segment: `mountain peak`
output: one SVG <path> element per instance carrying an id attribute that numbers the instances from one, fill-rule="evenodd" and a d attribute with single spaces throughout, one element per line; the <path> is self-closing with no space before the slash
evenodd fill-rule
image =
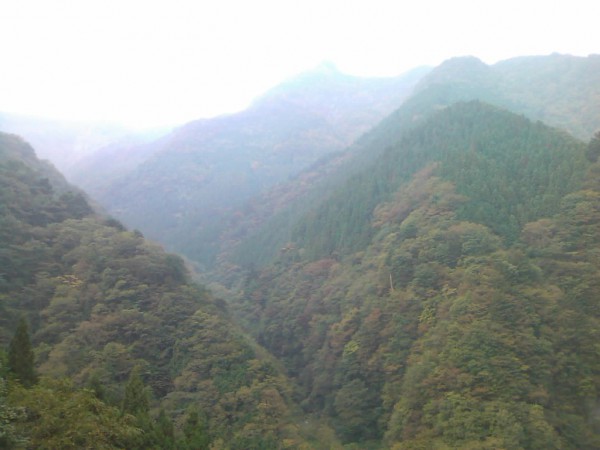
<path id="1" fill-rule="evenodd" d="M 476 66 L 483 67 L 487 67 L 487 65 L 480 59 L 472 55 L 467 55 L 463 56 L 453 57 L 443 61 L 439 68 L 450 67 L 478 67 Z"/>
<path id="2" fill-rule="evenodd" d="M 341 72 L 335 64 L 331 61 L 329 61 L 325 60 L 325 61 L 320 62 L 313 70 L 308 72 L 317 73 L 331 75 L 336 75 L 341 74 Z"/>
<path id="3" fill-rule="evenodd" d="M 455 57 L 447 60 L 433 70 L 426 76 L 422 79 L 416 90 L 421 90 L 435 84 L 441 84 L 451 82 L 477 83 L 487 77 L 490 71 L 490 67 L 478 58 L 473 56 L 464 56 L 460 57 Z"/>

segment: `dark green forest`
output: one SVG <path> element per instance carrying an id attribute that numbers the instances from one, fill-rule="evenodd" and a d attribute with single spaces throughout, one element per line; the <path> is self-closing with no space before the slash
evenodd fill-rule
<path id="1" fill-rule="evenodd" d="M 597 409 L 600 363 L 594 344 L 598 331 L 598 218 L 598 165 L 590 163 L 597 138 L 587 146 L 560 131 L 478 102 L 449 107 L 387 149 L 376 164 L 352 180 L 298 224 L 296 239 L 275 265 L 248 275 L 236 309 L 258 341 L 284 362 L 292 378 L 303 388 L 305 410 L 329 416 L 342 441 L 367 446 L 383 442 L 385 448 L 596 448 L 600 445 Z"/>
<path id="2" fill-rule="evenodd" d="M 162 247 L 96 208 L 84 192 L 70 185 L 50 164 L 38 160 L 32 147 L 16 135 L 0 134 L 0 449 L 396 449 L 600 449 L 600 137 L 600 111 L 594 101 L 600 89 L 596 58 L 551 57 L 525 58 L 487 66 L 474 58 L 451 59 L 425 76 L 402 106 L 346 149 L 330 154 L 287 181 L 243 204 L 219 223 L 208 252 L 216 258 L 210 272 L 195 273 L 196 261 L 165 252 Z M 177 180 L 180 166 L 164 166 L 156 185 L 146 192 L 142 182 L 133 186 L 151 202 L 159 180 Z M 202 230 L 192 227 L 179 238 L 194 252 L 202 246 Z M 194 142 L 182 139 L 187 159 L 205 163 Z M 202 177 L 192 164 L 184 177 Z M 198 203 L 190 214 L 209 214 Z"/>
<path id="3" fill-rule="evenodd" d="M 293 388 L 280 371 L 277 364 L 231 321 L 226 305 L 191 280 L 182 259 L 145 240 L 139 231 L 128 231 L 116 220 L 96 215 L 80 193 L 66 192 L 60 194 L 47 177 L 61 178 L 42 164 L 28 164 L 36 161 L 32 148 L 15 136 L 1 134 L 0 139 L 1 252 L 0 319 L 0 342 L 7 351 L 2 359 L 0 442 L 9 448 L 63 449 L 70 448 L 208 448 L 213 445 L 229 448 L 276 448 L 281 441 L 295 447 L 306 441 L 294 417 Z"/>

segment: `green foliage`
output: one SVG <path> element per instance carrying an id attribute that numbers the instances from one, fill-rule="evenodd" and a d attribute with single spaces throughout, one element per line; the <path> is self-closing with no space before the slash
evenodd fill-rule
<path id="1" fill-rule="evenodd" d="M 124 396 L 122 407 L 122 412 L 125 414 L 130 414 L 134 416 L 147 416 L 149 411 L 149 396 L 140 374 L 141 368 L 140 366 L 135 366 L 130 373 L 129 379 L 125 387 Z"/>
<path id="2" fill-rule="evenodd" d="M 366 439 L 379 437 L 377 426 L 378 415 L 376 409 L 379 402 L 377 391 L 372 386 L 368 387 L 361 379 L 355 379 L 344 384 L 337 392 L 334 401 L 334 405 L 336 413 L 334 420 L 338 432 L 344 441 L 349 442 L 354 442 Z"/>
<path id="3" fill-rule="evenodd" d="M 343 441 L 367 448 L 374 440 L 389 448 L 407 449 L 428 448 L 597 448 L 600 436 L 596 410 L 600 381 L 596 342 L 600 318 L 595 300 L 600 293 L 598 251 L 600 232 L 598 166 L 586 167 L 584 146 L 566 135 L 478 103 L 449 107 L 430 122 L 431 128 L 416 128 L 404 138 L 412 145 L 385 152 L 379 180 L 387 180 L 420 157 L 424 159 L 401 175 L 409 177 L 374 202 L 367 222 L 370 237 L 355 251 L 341 243 L 342 233 L 329 232 L 333 240 L 327 257 L 290 259 L 250 274 L 237 311 L 260 342 L 284 363 L 301 388 L 305 409 L 328 417 Z M 339 225 L 346 210 L 351 218 L 355 208 L 337 208 L 321 206 L 324 231 L 329 213 Z M 350 205 L 359 192 L 352 188 L 338 194 Z M 428 160 L 427 154 L 437 147 L 437 158 Z M 318 239 L 316 226 L 306 239 Z M 362 235 L 348 234 L 359 243 Z M 361 179 L 369 179 L 372 168 Z"/>
<path id="4" fill-rule="evenodd" d="M 426 122 L 407 133 L 368 169 L 353 178 L 334 195 L 301 221 L 296 227 L 292 237 L 296 247 L 301 248 L 308 259 L 317 259 L 336 254 L 348 254 L 365 248 L 376 233 L 371 224 L 376 205 L 388 200 L 415 173 L 432 164 L 438 164 L 439 175 L 454 184 L 457 192 L 466 199 L 458 210 L 459 216 L 463 219 L 485 225 L 510 242 L 516 240 L 524 223 L 556 212 L 562 196 L 580 187 L 585 165 L 584 149 L 581 144 L 569 136 L 540 124 L 535 124 L 522 117 L 476 102 L 452 105 Z"/>
<path id="5" fill-rule="evenodd" d="M 3 273 L 0 283 L 0 328 L 4 342 L 13 319 L 25 314 L 31 324 L 38 370 L 45 375 L 65 376 L 94 390 L 78 390 L 69 382 L 43 381 L 29 390 L 15 384 L 5 402 L 0 391 L 0 432 L 14 442 L 24 436 L 40 448 L 85 448 L 93 438 L 97 448 L 302 448 L 307 446 L 337 448 L 327 424 L 331 424 L 347 448 L 456 448 L 475 449 L 600 448 L 599 394 L 600 390 L 600 318 L 597 301 L 600 296 L 600 167 L 595 160 L 594 139 L 587 148 L 564 133 L 476 101 L 447 106 L 450 100 L 487 92 L 491 70 L 474 60 L 450 63 L 398 116 L 410 121 L 399 128 L 392 117 L 362 148 L 375 149 L 372 161 L 292 228 L 298 216 L 290 215 L 279 236 L 294 237 L 282 248 L 277 263 L 248 273 L 240 283 L 244 290 L 231 308 L 263 349 L 231 321 L 229 309 L 202 288 L 190 283 L 183 261 L 146 242 L 140 233 L 126 231 L 120 224 L 90 216 L 80 199 L 55 193 L 54 184 L 28 164 L 33 155 L 8 138 L 0 163 L 0 255 Z M 502 101 L 517 101 L 503 87 L 493 93 Z M 304 409 L 303 423 L 294 407 L 296 398 Z"/>
<path id="6" fill-rule="evenodd" d="M 139 429 L 134 426 L 134 417 L 127 415 L 123 416 L 117 408 L 105 404 L 96 398 L 91 391 L 77 389 L 67 380 L 55 380 L 43 379 L 39 384 L 29 389 L 18 386 L 11 387 L 9 398 L 10 404 L 24 409 L 25 413 L 16 423 L 17 431 L 28 439 L 28 448 L 45 449 L 77 449 L 86 448 L 109 449 L 122 449 L 131 448 L 131 444 L 140 433 Z"/>
<path id="7" fill-rule="evenodd" d="M 25 387 L 29 387 L 36 383 L 37 377 L 34 367 L 34 355 L 29 336 L 27 323 L 24 318 L 21 318 L 17 326 L 14 336 L 10 343 L 8 353 L 8 368 L 10 373 Z"/>
<path id="8" fill-rule="evenodd" d="M 207 419 L 201 416 L 196 409 L 192 409 L 187 416 L 183 429 L 185 440 L 184 438 L 186 448 L 191 450 L 193 449 L 204 450 L 209 448 L 210 440 L 208 433 L 208 428 Z"/>
<path id="9" fill-rule="evenodd" d="M 164 409 L 161 409 L 154 425 L 154 436 L 155 446 L 160 449 L 169 450 L 177 448 L 176 446 L 176 442 L 173 423 L 167 415 Z"/>
<path id="10" fill-rule="evenodd" d="M 6 381 L 3 375 L 0 375 L 0 448 L 8 449 L 17 448 L 25 444 L 26 440 L 16 431 L 15 422 L 23 416 L 23 412 L 21 408 L 12 406 L 7 403 L 7 390 Z M 0 370 L 4 367 L 0 362 Z"/>
<path id="11" fill-rule="evenodd" d="M 62 415 L 72 401 L 74 411 L 110 405 L 125 415 L 123 425 L 131 425 L 137 430 L 125 443 L 105 445 L 120 448 L 167 448 L 185 444 L 179 438 L 184 412 L 191 403 L 210 414 L 201 433 L 208 441 L 218 440 L 226 446 L 245 436 L 268 434 L 277 442 L 284 441 L 300 444 L 305 440 L 295 426 L 289 382 L 267 359 L 264 350 L 257 354 L 252 343 L 230 319 L 226 306 L 202 287 L 191 282 L 183 260 L 144 240 L 141 233 L 128 231 L 112 220 L 89 215 L 81 197 L 56 195 L 53 187 L 35 167 L 35 157 L 21 141 L 9 141 L 13 148 L 0 147 L 0 260 L 0 341 L 7 346 L 17 317 L 24 316 L 32 326 L 31 350 L 9 353 L 16 355 L 27 355 L 32 369 L 34 360 L 37 372 L 44 376 L 71 380 L 77 386 L 89 386 L 89 391 L 48 386 L 40 387 L 39 395 L 47 395 L 47 412 L 40 411 L 40 422 L 32 415 L 26 419 L 36 433 L 29 435 L 33 442 L 40 442 L 44 433 L 53 434 L 46 448 L 84 448 L 96 420 L 105 419 L 91 417 L 88 429 L 69 442 L 69 427 L 76 427 L 74 419 L 56 428 L 51 422 Z M 161 408 L 166 412 L 155 417 L 151 411 Z M 260 406 L 265 399 L 270 399 L 269 406 Z M 106 411 L 111 422 L 114 409 Z M 24 422 L 17 431 L 27 429 Z M 143 382 L 137 370 L 143 370 Z M 202 441 L 199 435 L 192 439 Z"/>

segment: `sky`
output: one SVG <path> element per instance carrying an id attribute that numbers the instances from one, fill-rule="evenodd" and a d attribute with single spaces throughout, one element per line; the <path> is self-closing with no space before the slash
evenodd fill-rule
<path id="1" fill-rule="evenodd" d="M 593 0 L 501 0 L 410 0 L 301 0 L 0 0 L 0 111 L 71 120 L 98 120 L 123 123 L 133 127 L 172 125 L 240 110 L 271 87 L 324 61 L 332 61 L 342 72 L 363 76 L 395 76 L 422 65 L 434 66 L 453 56 L 475 55 L 489 64 L 516 56 L 564 53 L 582 56 L 600 52 L 600 2 Z"/>

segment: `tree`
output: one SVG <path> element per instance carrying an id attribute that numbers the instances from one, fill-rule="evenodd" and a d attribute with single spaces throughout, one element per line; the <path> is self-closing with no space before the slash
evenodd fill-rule
<path id="1" fill-rule="evenodd" d="M 138 417 L 148 416 L 149 407 L 149 400 L 146 388 L 140 374 L 141 369 L 140 366 L 135 366 L 132 370 L 127 384 L 125 388 L 125 393 L 122 406 L 122 412 L 125 414 L 131 414 Z"/>
<path id="2" fill-rule="evenodd" d="M 586 156 L 589 161 L 593 162 L 597 161 L 600 154 L 600 131 L 598 131 L 592 138 L 588 144 L 588 147 L 586 152 Z"/>
<path id="3" fill-rule="evenodd" d="M 5 379 L 0 375 L 0 448 L 12 448 L 26 441 L 16 431 L 14 423 L 21 417 L 22 413 L 20 409 L 11 406 L 7 404 L 6 397 L 7 392 Z M 0 360 L 0 373 L 2 369 L 2 363 Z"/>
<path id="4" fill-rule="evenodd" d="M 21 318 L 9 346 L 8 359 L 8 366 L 9 370 L 19 381 L 24 387 L 30 387 L 36 383 L 37 377 L 34 367 L 34 354 L 32 349 L 28 331 L 28 327 L 24 318 Z"/>
<path id="5" fill-rule="evenodd" d="M 149 398 L 148 391 L 141 376 L 141 367 L 137 364 L 131 371 L 125 390 L 122 406 L 122 414 L 125 415 L 129 414 L 135 417 L 136 425 L 142 432 L 135 440 L 131 442 L 128 448 L 132 450 L 144 450 L 154 448 L 160 448 L 155 446 L 156 442 L 156 432 L 154 424 L 149 415 Z"/>
<path id="6" fill-rule="evenodd" d="M 173 423 L 167 415 L 164 409 L 161 408 L 159 414 L 153 427 L 154 434 L 153 438 L 154 442 L 154 446 L 163 450 L 169 450 L 177 448 L 176 443 Z"/>
<path id="7" fill-rule="evenodd" d="M 142 431 L 135 425 L 135 418 L 128 414 L 122 415 L 117 407 L 109 406 L 97 398 L 91 390 L 75 388 L 71 380 L 65 379 L 61 380 L 43 379 L 39 383 L 29 389 L 18 385 L 11 387 L 8 397 L 8 401 L 12 408 L 21 408 L 23 413 L 15 422 L 15 431 L 29 440 L 27 447 L 43 450 L 66 449 L 132 449 Z"/>
<path id="8" fill-rule="evenodd" d="M 190 411 L 183 429 L 185 437 L 185 441 L 188 449 L 200 449 L 198 450 L 208 449 L 210 444 L 210 438 L 207 432 L 207 427 L 205 418 L 201 418 L 197 410 L 194 409 Z"/>

